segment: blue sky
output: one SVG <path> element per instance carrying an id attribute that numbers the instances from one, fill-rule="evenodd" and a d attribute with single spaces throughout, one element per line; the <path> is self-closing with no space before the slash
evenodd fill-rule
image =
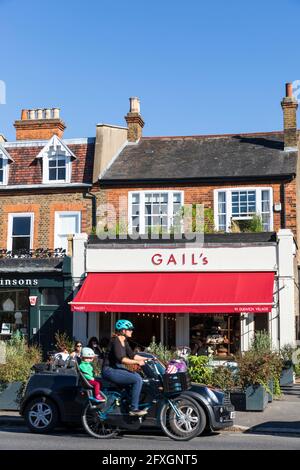
<path id="1" fill-rule="evenodd" d="M 145 121 L 144 135 L 176 135 L 265 131 L 282 129 L 282 116 L 280 101 L 284 94 L 284 82 L 300 79 L 299 45 L 300 41 L 300 0 L 254 0 L 247 2 L 232 0 L 218 0 L 209 2 L 198 0 L 152 0 L 148 2 L 141 0 L 117 0 L 113 2 L 98 0 L 0 0 L 1 42 L 0 80 L 5 81 L 7 90 L 6 105 L 0 105 L 0 133 L 4 133 L 10 140 L 14 139 L 13 121 L 20 116 L 21 108 L 50 107 L 58 106 L 67 125 L 66 137 L 94 136 L 96 123 L 103 122 L 125 126 L 124 115 L 128 112 L 129 96 L 140 96 L 142 114 Z"/>

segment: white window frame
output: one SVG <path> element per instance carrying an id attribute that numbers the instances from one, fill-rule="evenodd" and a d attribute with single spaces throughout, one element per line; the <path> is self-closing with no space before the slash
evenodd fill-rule
<path id="1" fill-rule="evenodd" d="M 62 216 L 66 215 L 68 216 L 73 215 L 78 216 L 78 232 L 76 233 L 80 233 L 81 231 L 81 211 L 55 211 L 55 215 L 54 234 L 54 249 L 55 249 L 59 248 L 58 244 L 59 238 L 57 230 L 58 228 L 59 221 L 59 217 Z"/>
<path id="2" fill-rule="evenodd" d="M 136 191 L 130 191 L 128 194 L 128 228 L 129 234 L 133 234 L 132 219 L 132 199 L 133 195 L 140 194 L 140 215 L 139 213 L 140 221 L 140 227 L 139 234 L 144 235 L 145 233 L 145 195 L 149 193 L 168 193 L 168 232 L 172 226 L 171 222 L 173 218 L 173 193 L 181 193 L 181 206 L 184 206 L 184 191 L 180 190 L 174 190 L 152 189 L 152 188 L 148 190 Z M 182 229 L 183 232 L 183 226 Z"/>
<path id="3" fill-rule="evenodd" d="M 8 171 L 9 167 L 8 163 L 8 159 L 0 150 L 0 159 L 4 160 L 3 161 L 3 182 L 0 181 L 0 185 L 2 186 L 6 186 L 8 183 Z"/>
<path id="4" fill-rule="evenodd" d="M 273 229 L 274 218 L 273 215 L 273 188 L 269 186 L 270 187 L 235 187 L 215 189 L 214 192 L 214 223 L 217 230 L 219 230 L 218 205 L 218 194 L 224 192 L 226 193 L 226 232 L 228 232 L 230 228 L 231 224 L 231 220 L 247 220 L 251 219 L 251 216 L 237 217 L 232 217 L 232 207 L 231 196 L 232 192 L 239 191 L 255 191 L 256 195 L 256 214 L 261 215 L 261 211 L 262 191 L 269 191 L 270 197 L 270 231 L 274 230 Z"/>
<path id="5" fill-rule="evenodd" d="M 30 217 L 31 219 L 31 223 L 30 244 L 30 249 L 33 249 L 34 231 L 34 213 L 24 212 L 26 213 L 9 213 L 8 216 L 8 230 L 7 247 L 8 251 L 12 251 L 12 235 L 13 223 L 13 219 L 19 217 Z"/>
<path id="6" fill-rule="evenodd" d="M 57 153 L 56 155 L 44 155 L 43 158 L 43 183 L 46 184 L 63 184 L 70 183 L 71 181 L 71 160 L 70 156 Z M 49 160 L 53 158 L 64 158 L 66 163 L 66 178 L 63 180 L 50 180 L 49 177 Z"/>

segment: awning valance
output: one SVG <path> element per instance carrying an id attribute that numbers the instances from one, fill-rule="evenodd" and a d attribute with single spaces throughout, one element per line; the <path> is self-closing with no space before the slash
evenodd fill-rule
<path id="1" fill-rule="evenodd" d="M 263 313 L 271 311 L 273 302 L 274 272 L 207 272 L 203 273 L 195 272 L 165 272 L 155 273 L 151 272 L 125 273 L 89 273 L 82 286 L 71 304 L 72 311 L 79 312 L 127 312 L 170 313 Z"/>

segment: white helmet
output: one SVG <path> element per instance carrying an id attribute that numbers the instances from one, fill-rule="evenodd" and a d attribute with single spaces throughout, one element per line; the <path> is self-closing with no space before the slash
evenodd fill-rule
<path id="1" fill-rule="evenodd" d="M 89 358 L 93 358 L 95 357 L 95 353 L 94 352 L 91 348 L 85 347 L 84 347 L 81 352 L 81 357 Z"/>

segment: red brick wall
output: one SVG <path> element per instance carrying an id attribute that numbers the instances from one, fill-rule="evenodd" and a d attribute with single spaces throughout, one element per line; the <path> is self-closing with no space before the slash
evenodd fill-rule
<path id="1" fill-rule="evenodd" d="M 34 237 L 33 248 L 55 248 L 54 243 L 55 211 L 81 211 L 81 231 L 89 234 L 92 229 L 92 215 L 91 200 L 84 198 L 82 193 L 70 192 L 65 191 L 61 194 L 56 193 L 38 194 L 0 195 L 0 249 L 7 249 L 8 227 L 8 221 L 9 213 L 34 212 Z"/>
<path id="2" fill-rule="evenodd" d="M 128 197 L 128 192 L 148 189 L 153 190 L 184 190 L 184 200 L 185 204 L 204 204 L 205 208 L 214 208 L 213 191 L 217 189 L 237 187 L 271 187 L 273 190 L 273 204 L 280 202 L 280 183 L 269 183 L 234 184 L 202 185 L 193 186 L 191 185 L 174 185 L 170 186 L 154 185 L 145 187 L 123 188 L 104 188 L 97 193 L 97 199 L 107 203 L 115 206 L 118 214 L 119 200 L 120 197 Z M 296 235 L 297 222 L 296 217 L 296 179 L 285 185 L 286 197 L 285 205 L 286 207 L 286 228 L 290 228 Z M 281 227 L 281 223 L 280 221 L 281 213 L 280 212 L 273 212 L 274 224 L 274 230 L 278 231 Z"/>

